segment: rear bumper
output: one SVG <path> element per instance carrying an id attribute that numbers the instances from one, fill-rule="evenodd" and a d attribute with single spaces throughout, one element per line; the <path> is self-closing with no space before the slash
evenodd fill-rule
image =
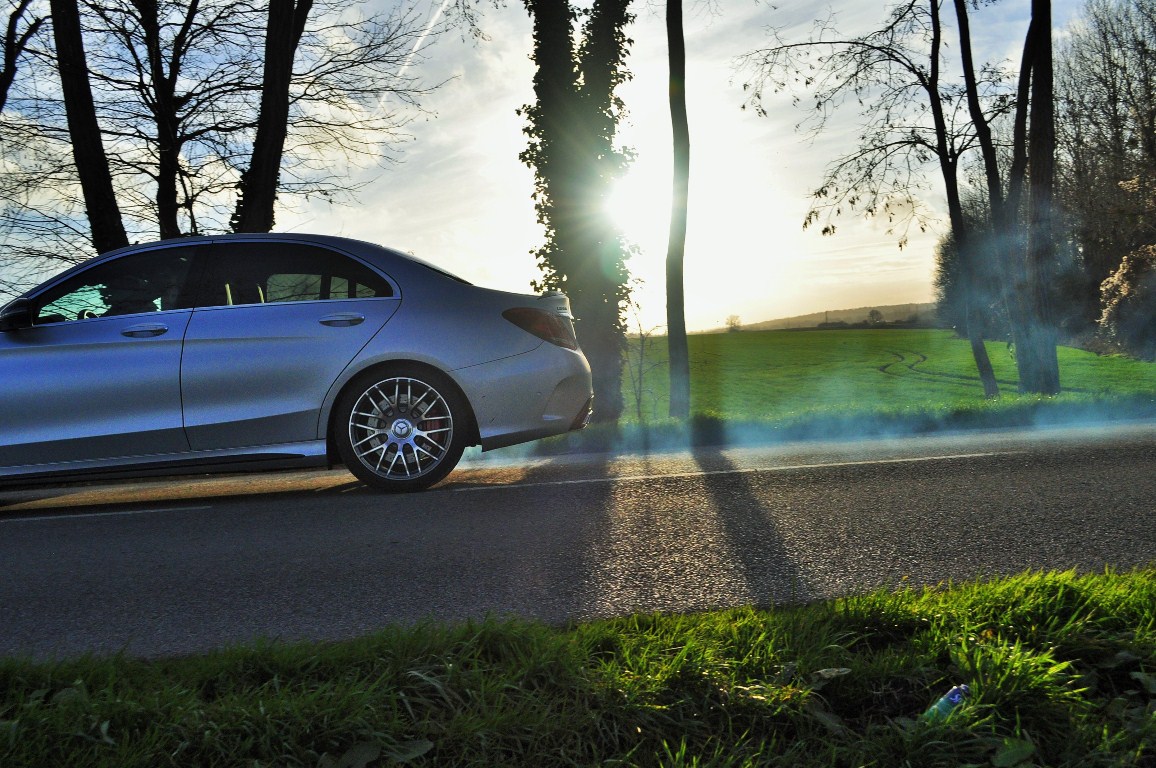
<path id="1" fill-rule="evenodd" d="M 570 431 L 582 430 L 588 426 L 591 420 L 593 413 L 593 396 L 591 396 L 583 407 L 579 412 L 573 423 L 571 424 Z"/>
<path id="2" fill-rule="evenodd" d="M 583 426 L 588 420 L 593 396 L 589 364 L 581 353 L 545 343 L 530 352 L 453 372 L 474 410 L 481 447 L 485 451 L 564 433 Z"/>

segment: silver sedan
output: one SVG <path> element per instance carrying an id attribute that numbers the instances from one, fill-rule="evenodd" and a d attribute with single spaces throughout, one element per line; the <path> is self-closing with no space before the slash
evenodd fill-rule
<path id="1" fill-rule="evenodd" d="M 426 488 L 447 476 L 469 444 L 490 450 L 584 427 L 592 406 L 590 368 L 576 341 L 568 300 L 563 294 L 525 295 L 479 288 L 417 258 L 364 242 L 324 236 L 282 234 L 198 237 L 134 246 L 97 257 L 55 277 L 0 309 L 0 481 L 23 482 L 40 478 L 344 464 L 361 480 L 380 489 L 404 491 Z"/>

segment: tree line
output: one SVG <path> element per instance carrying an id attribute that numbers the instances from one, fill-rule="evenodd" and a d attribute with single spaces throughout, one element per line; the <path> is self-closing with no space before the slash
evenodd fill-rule
<path id="1" fill-rule="evenodd" d="M 1090 0 L 1055 50 L 1055 198 L 1051 226 L 1056 246 L 1048 292 L 1060 335 L 1097 349 L 1117 349 L 1147 359 L 1156 358 L 1156 295 L 1154 286 L 1152 243 L 1156 243 L 1152 192 L 1156 177 L 1156 87 L 1156 63 L 1150 53 L 1156 49 L 1156 8 L 1144 0 Z M 1006 291 L 999 261 L 991 258 L 983 264 L 976 291 L 982 298 L 987 333 L 996 338 L 1010 336 L 1015 320 L 1015 292 Z M 958 324 L 962 313 L 961 282 L 956 241 L 950 234 L 939 244 L 936 283 L 943 315 Z M 989 204 L 973 193 L 964 198 L 964 214 L 970 221 L 985 222 L 991 217 Z"/>

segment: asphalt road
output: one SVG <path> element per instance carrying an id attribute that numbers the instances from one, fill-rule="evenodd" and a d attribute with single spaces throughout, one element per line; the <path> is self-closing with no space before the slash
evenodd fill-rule
<path id="1" fill-rule="evenodd" d="M 260 639 L 343 639 L 396 623 L 510 615 L 560 622 L 648 611 L 690 611 L 749 604 L 766 605 L 853 593 L 879 586 L 934 583 L 1041 569 L 1128 568 L 1156 563 L 1156 424 L 1094 430 L 992 433 L 902 440 L 700 451 L 644 456 L 584 456 L 510 464 L 494 460 L 465 464 L 433 491 L 399 497 L 371 493 L 341 471 L 0 490 L 0 654 L 43 658 L 83 653 L 182 654 Z"/>

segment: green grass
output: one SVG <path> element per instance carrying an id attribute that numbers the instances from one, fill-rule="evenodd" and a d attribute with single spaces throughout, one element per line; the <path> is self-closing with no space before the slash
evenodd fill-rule
<path id="1" fill-rule="evenodd" d="M 624 385 L 626 407 L 622 424 L 614 429 L 603 426 L 538 444 L 543 452 L 614 446 L 633 450 L 702 442 L 760 442 L 789 439 L 907 435 L 940 430 L 1081 423 L 1103 420 L 1156 417 L 1156 364 L 1060 346 L 1058 352 L 1063 392 L 1055 397 L 1019 395 L 1013 350 L 1004 342 L 986 345 L 1002 392 L 999 400 L 985 400 L 968 343 L 947 330 L 873 330 L 744 332 L 690 336 L 692 419 L 689 427 L 666 418 L 669 399 L 665 338 L 648 339 L 640 362 L 640 339 L 631 339 Z M 641 367 L 644 373 L 640 387 L 633 384 L 632 376 Z"/>
<path id="2" fill-rule="evenodd" d="M 1133 572 L 1038 574 L 924 590 L 882 591 L 847 599 L 767 611 L 747 609 L 686 616 L 636 616 L 566 628 L 498 621 L 392 630 L 353 642 L 327 645 L 273 645 L 173 660 L 88 659 L 47 664 L 0 661 L 0 766 L 377 766 L 395 764 L 471 766 L 923 766 L 1151 766 L 1156 764 L 1156 569 Z M 969 683 L 973 697 L 942 722 L 926 722 L 920 716 L 938 696 L 957 683 Z"/>

